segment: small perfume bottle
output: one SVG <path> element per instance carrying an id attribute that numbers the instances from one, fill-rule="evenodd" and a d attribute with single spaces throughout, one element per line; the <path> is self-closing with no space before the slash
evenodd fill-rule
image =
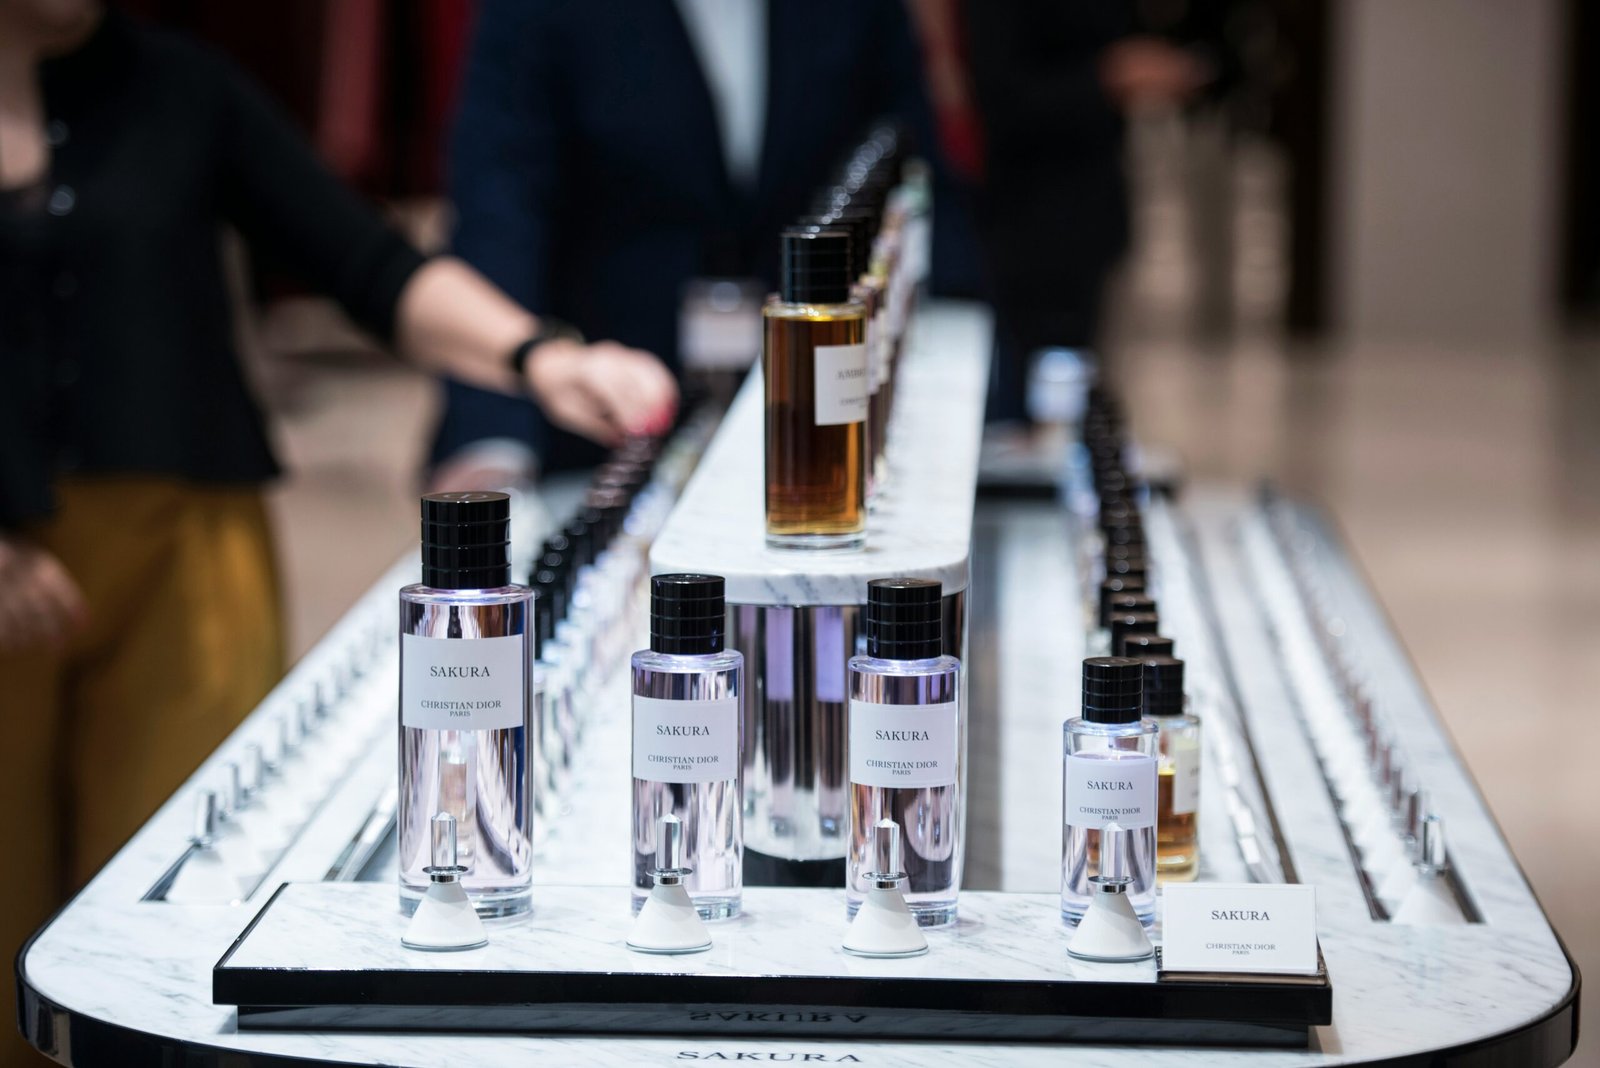
<path id="1" fill-rule="evenodd" d="M 530 909 L 534 783 L 529 750 L 530 588 L 510 583 L 508 496 L 502 492 L 433 493 L 422 498 L 422 582 L 400 590 L 399 794 L 398 828 L 400 897 L 406 913 L 413 912 L 430 886 L 431 821 L 438 813 L 449 813 L 458 829 L 458 862 L 468 870 L 461 880 L 480 915 L 512 915 Z"/>
<path id="2" fill-rule="evenodd" d="M 851 827 L 847 869 L 847 901 L 852 916 L 872 887 L 867 875 L 874 870 L 873 831 L 882 820 L 892 820 L 904 829 L 905 898 L 920 926 L 937 926 L 955 922 L 963 862 L 961 790 L 965 721 L 960 699 L 961 662 L 942 651 L 942 588 L 937 581 L 918 579 L 883 579 L 870 582 L 864 614 L 867 652 L 851 658 L 848 739 Z"/>
<path id="3" fill-rule="evenodd" d="M 1198 843 L 1201 752 L 1201 719 L 1189 712 L 1184 683 L 1184 662 L 1169 655 L 1146 655 L 1140 658 L 1143 664 L 1143 699 L 1145 716 L 1159 727 L 1157 870 L 1158 882 L 1184 882 L 1196 879 L 1199 857 Z"/>
<path id="4" fill-rule="evenodd" d="M 851 246 L 847 231 L 813 228 L 787 229 L 782 236 L 782 284 L 778 298 L 764 306 L 765 456 L 767 543 L 776 548 L 817 549 L 855 549 L 865 544 L 867 465 L 865 428 L 868 411 L 868 374 L 863 305 L 850 299 Z"/>
<path id="5" fill-rule="evenodd" d="M 684 845 L 681 867 L 693 869 L 685 878 L 691 898 L 703 920 L 737 917 L 741 908 L 743 857 L 742 796 L 743 715 L 742 711 L 743 659 L 741 652 L 724 649 L 726 618 L 723 578 L 698 574 L 654 575 L 651 584 L 650 647 L 632 657 L 632 791 L 633 911 L 638 912 L 652 891 L 662 816 L 673 815 L 681 822 Z"/>
<path id="6" fill-rule="evenodd" d="M 1136 914 L 1147 927 L 1154 922 L 1158 795 L 1157 724 L 1142 718 L 1142 665 L 1134 659 L 1098 656 L 1083 661 L 1082 715 L 1064 724 L 1062 916 L 1074 926 L 1087 910 L 1094 890 L 1088 878 L 1099 874 L 1101 830 L 1112 822 L 1132 834 L 1123 874 L 1132 880 L 1127 893 Z"/>

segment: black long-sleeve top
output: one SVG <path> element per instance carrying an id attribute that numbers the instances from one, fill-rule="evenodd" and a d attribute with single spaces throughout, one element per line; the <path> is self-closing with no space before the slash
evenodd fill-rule
<path id="1" fill-rule="evenodd" d="M 385 339 L 391 334 L 399 292 L 423 260 L 376 212 L 325 170 L 286 118 L 233 65 L 193 43 L 135 25 L 112 13 L 78 51 L 42 64 L 40 74 L 51 163 L 38 189 L 0 193 L 0 527 L 17 526 L 52 512 L 52 485 L 61 472 L 150 474 L 223 484 L 261 482 L 278 472 L 261 415 L 250 394 L 237 356 L 219 238 L 225 223 L 312 287 L 337 299 L 358 322 Z"/>

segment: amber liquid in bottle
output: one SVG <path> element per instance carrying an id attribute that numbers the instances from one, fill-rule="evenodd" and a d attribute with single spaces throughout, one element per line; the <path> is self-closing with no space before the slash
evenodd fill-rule
<path id="1" fill-rule="evenodd" d="M 864 346 L 864 309 L 859 303 L 811 304 L 770 301 L 765 308 L 763 365 L 766 411 L 765 455 L 767 540 L 774 548 L 857 549 L 865 543 L 866 519 L 867 440 L 866 381 L 861 381 L 859 418 L 847 422 L 836 390 L 827 381 L 830 354 L 846 346 Z"/>
<path id="2" fill-rule="evenodd" d="M 1159 881 L 1192 881 L 1198 873 L 1198 813 L 1194 811 L 1174 813 L 1174 793 L 1176 786 L 1176 767 L 1165 763 L 1158 771 L 1157 873 Z"/>

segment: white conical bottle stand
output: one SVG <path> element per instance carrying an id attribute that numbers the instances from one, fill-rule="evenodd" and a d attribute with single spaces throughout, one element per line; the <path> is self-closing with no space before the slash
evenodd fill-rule
<path id="1" fill-rule="evenodd" d="M 1092 896 L 1090 905 L 1067 946 L 1070 956 L 1093 961 L 1120 962 L 1146 959 L 1153 954 L 1153 947 L 1125 892 L 1099 892 Z"/>
<path id="2" fill-rule="evenodd" d="M 1456 925 L 1465 924 L 1466 920 L 1446 879 L 1442 874 L 1419 872 L 1414 884 L 1406 894 L 1391 921 L 1400 925 L 1427 926 Z"/>
<path id="3" fill-rule="evenodd" d="M 167 902 L 177 904 L 218 904 L 236 901 L 243 896 L 244 885 L 239 876 L 212 847 L 205 846 L 197 849 L 186 858 L 164 896 Z"/>
<path id="4" fill-rule="evenodd" d="M 430 821 L 430 857 L 433 863 L 424 869 L 430 878 L 430 885 L 401 939 L 403 945 L 414 949 L 436 951 L 451 951 L 477 948 L 487 943 L 486 931 L 460 879 L 469 871 L 459 863 L 456 821 L 448 812 L 439 812 Z"/>
<path id="5" fill-rule="evenodd" d="M 859 956 L 886 958 L 918 956 L 929 951 L 928 942 L 898 887 L 874 887 L 869 890 L 847 932 L 842 946 L 846 951 Z"/>
<path id="6" fill-rule="evenodd" d="M 1424 819 L 1419 840 L 1419 859 L 1416 881 L 1405 895 L 1392 919 L 1395 924 L 1421 926 L 1466 924 L 1466 918 L 1448 880 L 1448 853 L 1446 848 L 1443 821 L 1436 815 L 1429 815 Z"/>
<path id="7" fill-rule="evenodd" d="M 1071 956 L 1092 961 L 1117 962 L 1143 960 L 1153 955 L 1153 948 L 1126 892 L 1133 880 L 1127 875 L 1127 862 L 1131 854 L 1131 832 L 1112 820 L 1102 828 L 1100 837 L 1099 874 L 1088 878 L 1093 890 L 1088 908 L 1069 941 L 1068 952 Z"/>
<path id="8" fill-rule="evenodd" d="M 685 886 L 680 882 L 672 884 L 658 884 L 653 887 L 638 915 L 627 940 L 628 947 L 641 952 L 671 954 L 699 952 L 711 948 L 711 938 Z"/>
<path id="9" fill-rule="evenodd" d="M 432 882 L 412 918 L 401 941 L 408 948 L 435 951 L 448 951 L 472 949 L 487 944 L 486 931 L 463 885 L 458 880 Z"/>
<path id="10" fill-rule="evenodd" d="M 191 851 L 184 859 L 173 881 L 164 895 L 165 901 L 184 904 L 222 904 L 238 900 L 243 896 L 245 887 L 238 871 L 226 861 L 214 846 L 219 827 L 220 809 L 219 798 L 215 790 L 203 790 L 196 797 L 197 806 Z"/>
<path id="11" fill-rule="evenodd" d="M 1375 891 L 1378 897 L 1393 911 L 1411 890 L 1418 878 L 1414 865 L 1408 858 L 1392 865 L 1388 872 L 1379 880 Z"/>
<path id="12" fill-rule="evenodd" d="M 647 953 L 674 954 L 699 952 L 710 948 L 711 939 L 683 881 L 693 872 L 683 864 L 683 825 L 675 814 L 663 813 L 657 823 L 656 867 L 649 872 L 655 883 L 636 919 L 626 943 L 631 949 Z"/>

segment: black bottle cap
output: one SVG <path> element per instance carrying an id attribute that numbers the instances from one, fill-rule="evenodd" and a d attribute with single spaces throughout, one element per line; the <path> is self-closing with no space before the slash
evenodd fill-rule
<path id="1" fill-rule="evenodd" d="M 1134 613 L 1155 613 L 1157 609 L 1156 601 L 1145 592 L 1141 590 L 1121 592 L 1111 598 L 1108 606 L 1107 619 Z"/>
<path id="2" fill-rule="evenodd" d="M 651 577 L 650 647 L 653 652 L 681 655 L 715 654 L 723 651 L 726 622 L 725 581 L 721 576 L 701 574 L 664 574 Z"/>
<path id="3" fill-rule="evenodd" d="M 1146 657 L 1142 659 L 1143 702 L 1145 714 L 1153 716 L 1180 715 L 1184 709 L 1184 661 L 1168 655 Z"/>
<path id="4" fill-rule="evenodd" d="M 581 517 L 571 520 L 562 530 L 571 544 L 574 566 L 580 568 L 593 564 L 597 551 L 596 541 L 597 531 L 586 519 Z"/>
<path id="5" fill-rule="evenodd" d="M 846 302 L 850 296 L 852 258 L 850 233 L 844 229 L 821 229 L 803 227 L 787 229 L 781 235 L 781 267 L 780 298 L 787 303 L 832 304 Z"/>
<path id="6" fill-rule="evenodd" d="M 1082 718 L 1094 723 L 1130 723 L 1140 720 L 1142 703 L 1142 666 L 1139 661 L 1120 657 L 1098 657 L 1085 659 L 1082 666 Z"/>
<path id="7" fill-rule="evenodd" d="M 552 572 L 564 586 L 569 585 L 572 559 L 569 548 L 550 548 L 547 540 L 547 548 L 540 558 L 539 566 Z M 561 536 L 561 541 L 565 545 L 567 541 L 566 536 Z"/>
<path id="8" fill-rule="evenodd" d="M 1148 580 L 1147 565 L 1144 556 L 1140 555 L 1110 555 L 1106 561 L 1105 568 L 1108 577 L 1137 578 L 1143 586 Z"/>
<path id="9" fill-rule="evenodd" d="M 539 622 L 547 628 L 546 637 L 553 637 L 556 624 L 565 614 L 566 602 L 566 595 L 561 578 L 557 573 L 547 568 L 539 567 L 534 573 L 531 584 L 541 593 L 546 607 L 542 613 Z"/>
<path id="10" fill-rule="evenodd" d="M 1123 655 L 1143 661 L 1151 657 L 1170 656 L 1174 654 L 1175 643 L 1172 638 L 1150 633 L 1128 633 L 1123 638 Z"/>
<path id="11" fill-rule="evenodd" d="M 1154 612 L 1119 613 L 1113 612 L 1109 620 L 1110 636 L 1110 649 L 1114 656 L 1121 656 L 1123 639 L 1128 633 L 1159 633 L 1159 618 Z"/>
<path id="12" fill-rule="evenodd" d="M 1126 546 L 1130 548 L 1137 548 L 1143 551 L 1146 541 L 1145 535 L 1142 524 L 1135 522 L 1110 525 L 1102 529 L 1107 546 Z"/>
<path id="13" fill-rule="evenodd" d="M 1141 566 L 1145 563 L 1147 551 L 1145 544 L 1121 544 L 1113 543 L 1106 546 L 1105 555 L 1108 560 L 1125 559 L 1138 562 Z"/>
<path id="14" fill-rule="evenodd" d="M 1108 625 L 1113 600 L 1122 595 L 1132 593 L 1143 593 L 1146 587 L 1144 574 L 1121 574 L 1114 572 L 1108 563 L 1107 576 L 1099 585 L 1097 620 L 1099 626 L 1104 627 Z"/>
<path id="15" fill-rule="evenodd" d="M 490 589 L 510 585 L 509 530 L 509 497 L 506 493 L 473 491 L 429 494 L 421 497 L 421 537 L 422 585 L 438 589 Z"/>
<path id="16" fill-rule="evenodd" d="M 868 597 L 864 613 L 868 656 L 898 660 L 917 660 L 942 656 L 942 587 L 938 581 L 914 578 L 873 579 L 868 585 Z"/>
<path id="17" fill-rule="evenodd" d="M 842 230 L 850 234 L 848 265 L 848 277 L 853 283 L 866 269 L 867 265 L 864 261 L 864 249 L 870 248 L 870 221 L 861 212 L 846 208 L 835 207 L 820 214 L 803 216 L 797 221 L 796 228 L 810 230 Z"/>
<path id="18" fill-rule="evenodd" d="M 1098 524 L 1103 531 L 1116 527 L 1139 526 L 1142 521 L 1137 507 L 1129 498 L 1103 498 L 1098 517 Z"/>
<path id="19" fill-rule="evenodd" d="M 614 535 L 610 520 L 610 515 L 608 510 L 586 503 L 579 513 L 579 518 L 589 526 L 593 542 L 593 554 L 596 558 L 608 548 Z"/>

